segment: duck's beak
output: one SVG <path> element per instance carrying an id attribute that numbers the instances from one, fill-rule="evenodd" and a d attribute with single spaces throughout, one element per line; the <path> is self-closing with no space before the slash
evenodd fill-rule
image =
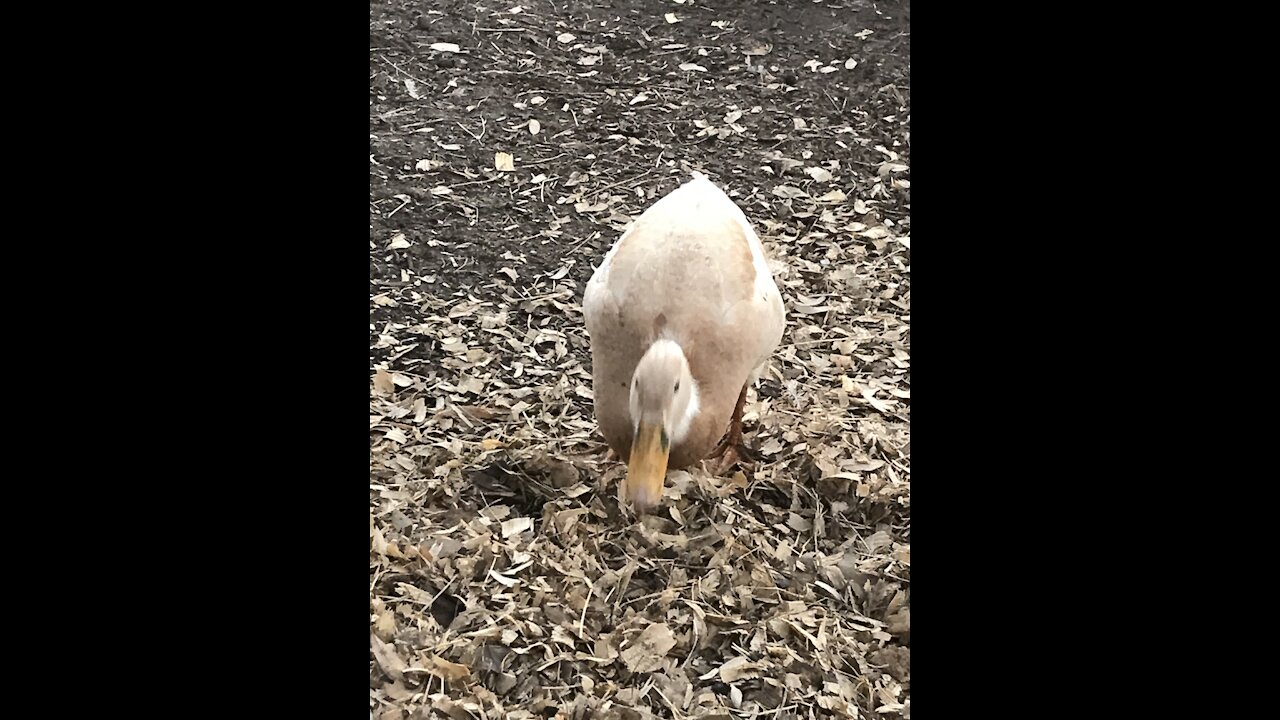
<path id="1" fill-rule="evenodd" d="M 644 513 L 653 508 L 661 500 L 669 455 L 669 444 L 667 436 L 661 425 L 640 421 L 634 437 L 628 462 L 627 474 L 624 483 L 624 493 L 638 513 Z"/>

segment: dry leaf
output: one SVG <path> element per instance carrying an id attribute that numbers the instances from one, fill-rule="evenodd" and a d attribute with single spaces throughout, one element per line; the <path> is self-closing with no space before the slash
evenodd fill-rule
<path id="1" fill-rule="evenodd" d="M 494 162 L 496 170 L 506 172 L 514 171 L 515 169 L 512 154 L 500 151 L 495 153 L 495 158 Z"/>
<path id="2" fill-rule="evenodd" d="M 695 63 L 683 63 L 678 66 L 680 70 L 685 71 L 707 72 L 707 68 Z"/>
<path id="3" fill-rule="evenodd" d="M 671 24 L 676 23 L 682 21 L 673 13 L 665 13 L 664 17 L 667 23 Z"/>
<path id="4" fill-rule="evenodd" d="M 649 95 L 645 93 L 641 92 L 636 95 L 629 103 L 629 105 L 634 105 L 638 103 L 643 102 L 649 99 Z"/>
<path id="5" fill-rule="evenodd" d="M 750 662 L 747 657 L 737 656 L 724 663 L 719 669 L 719 676 L 725 683 L 733 683 L 740 680 L 759 676 L 758 663 Z"/>
<path id="6" fill-rule="evenodd" d="M 410 96 L 415 99 L 419 99 L 420 95 L 418 94 L 417 85 L 415 81 L 411 79 L 405 79 L 404 82 L 405 87 Z"/>
<path id="7" fill-rule="evenodd" d="M 670 628 L 664 623 L 652 623 L 620 654 L 624 664 L 633 672 L 651 672 L 661 667 L 663 657 L 675 644 L 675 638 Z"/>
<path id="8" fill-rule="evenodd" d="M 528 123 L 528 130 L 531 135 L 536 135 L 541 131 L 541 126 L 538 120 L 534 119 L 530 119 Z"/>
<path id="9" fill-rule="evenodd" d="M 504 539 L 513 537 L 532 528 L 532 519 L 528 517 L 518 517 L 502 522 L 501 526 L 502 534 Z"/>
<path id="10" fill-rule="evenodd" d="M 451 662 L 443 659 L 433 654 L 430 658 L 429 672 L 451 683 L 467 679 L 470 677 L 470 669 L 465 665 Z"/>
<path id="11" fill-rule="evenodd" d="M 452 43 L 437 42 L 430 45 L 431 49 L 439 52 L 456 53 L 460 52 L 461 49 L 459 45 Z"/>
<path id="12" fill-rule="evenodd" d="M 821 182 L 830 182 L 833 176 L 830 172 L 824 168 L 818 167 L 805 168 L 805 172 L 816 181 Z"/>
<path id="13" fill-rule="evenodd" d="M 376 634 L 371 633 L 370 638 L 371 648 L 375 659 L 384 672 L 394 680 L 398 681 L 403 680 L 406 665 L 397 652 L 393 644 L 384 643 Z"/>
<path id="14" fill-rule="evenodd" d="M 576 39 L 576 36 L 570 33 L 565 32 L 557 36 L 557 40 L 561 43 L 565 43 L 566 44 L 572 42 Z"/>
<path id="15" fill-rule="evenodd" d="M 394 614 L 389 611 L 384 611 L 379 614 L 374 626 L 374 631 L 377 636 L 385 641 L 391 641 L 395 634 L 396 630 L 396 624 Z"/>
<path id="16" fill-rule="evenodd" d="M 391 240 L 389 247 L 392 249 L 403 249 L 411 247 L 411 245 L 405 237 L 404 233 L 397 233 Z"/>
<path id="17" fill-rule="evenodd" d="M 382 396 L 391 395 L 394 391 L 394 384 L 392 379 L 392 375 L 383 369 L 378 369 L 375 373 L 373 381 L 375 393 Z"/>

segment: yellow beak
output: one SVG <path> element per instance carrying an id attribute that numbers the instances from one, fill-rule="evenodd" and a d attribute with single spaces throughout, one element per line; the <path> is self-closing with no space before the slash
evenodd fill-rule
<path id="1" fill-rule="evenodd" d="M 627 475 L 623 483 L 624 494 L 635 507 L 637 512 L 646 512 L 657 504 L 662 497 L 665 474 L 669 457 L 669 443 L 665 432 L 660 425 L 651 424 L 641 421 L 634 437 L 628 462 Z"/>

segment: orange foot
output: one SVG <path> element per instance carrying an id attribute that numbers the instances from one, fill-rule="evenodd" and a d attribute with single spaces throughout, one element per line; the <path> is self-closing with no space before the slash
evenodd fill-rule
<path id="1" fill-rule="evenodd" d="M 744 384 L 730 422 L 728 432 L 708 457 L 712 459 L 717 459 L 713 471 L 715 475 L 724 475 L 735 465 L 739 465 L 745 468 L 751 468 L 758 460 L 756 454 L 745 444 L 742 432 L 742 416 L 746 398 L 748 385 Z"/>

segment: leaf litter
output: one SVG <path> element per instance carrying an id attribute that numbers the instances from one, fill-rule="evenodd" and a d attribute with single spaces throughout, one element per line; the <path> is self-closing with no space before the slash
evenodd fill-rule
<path id="1" fill-rule="evenodd" d="M 488 7 L 446 0 L 419 26 L 420 7 L 404 1 L 371 6 L 370 451 L 370 717 L 591 717 L 910 716 L 910 130 L 909 25 L 898 13 L 865 2 L 807 3 L 727 17 L 697 3 L 679 3 L 678 23 L 643 21 L 652 14 L 634 0 L 588 2 L 604 23 L 544 6 Z M 593 417 L 589 349 L 579 306 L 586 279 L 617 236 L 648 205 L 686 179 L 691 168 L 710 173 L 752 218 L 789 309 L 787 334 L 746 407 L 746 435 L 762 457 L 755 469 L 715 478 L 699 468 L 670 473 L 661 513 L 636 522 L 616 501 L 622 466 L 608 459 Z M 467 50 L 431 46 L 466 36 Z"/>

